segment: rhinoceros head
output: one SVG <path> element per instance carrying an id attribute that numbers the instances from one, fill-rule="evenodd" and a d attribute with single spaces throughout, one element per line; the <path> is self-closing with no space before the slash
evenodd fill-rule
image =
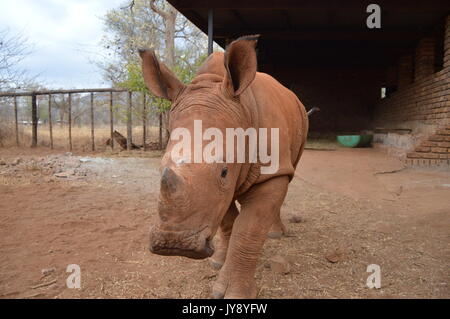
<path id="1" fill-rule="evenodd" d="M 244 163 L 226 162 L 226 153 L 234 150 L 224 150 L 223 154 L 215 151 L 216 161 L 195 161 L 196 148 L 202 148 L 212 141 L 199 140 L 195 141 L 195 125 L 201 121 L 202 132 L 212 127 L 222 132 L 224 143 L 226 128 L 242 127 L 246 129 L 252 125 L 248 112 L 243 109 L 240 99 L 241 95 L 251 83 L 255 77 L 257 65 L 255 49 L 257 35 L 238 39 L 230 44 L 225 53 L 214 53 L 206 61 L 190 84 L 185 85 L 162 63 L 158 61 L 153 50 L 140 50 L 144 80 L 148 88 L 155 96 L 170 100 L 172 104 L 169 114 L 169 129 L 171 137 L 162 160 L 160 193 L 158 206 L 159 222 L 150 231 L 150 250 L 154 253 L 165 255 L 179 255 L 197 259 L 211 256 L 214 251 L 211 242 L 223 217 L 236 195 L 236 190 L 247 174 L 243 170 Z M 185 138 L 189 137 L 194 140 L 181 155 L 178 151 L 179 141 L 172 140 L 175 135 Z M 178 134 L 180 129 L 185 130 L 186 134 Z"/>

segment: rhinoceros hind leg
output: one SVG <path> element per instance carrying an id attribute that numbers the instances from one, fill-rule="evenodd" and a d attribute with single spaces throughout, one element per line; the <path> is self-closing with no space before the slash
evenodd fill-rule
<path id="1" fill-rule="evenodd" d="M 221 268 L 225 261 L 233 225 L 234 222 L 239 213 L 239 212 L 234 201 L 233 201 L 223 219 L 220 226 L 218 237 L 218 241 L 216 245 L 214 254 L 210 259 L 210 263 L 213 268 L 218 270 Z"/>

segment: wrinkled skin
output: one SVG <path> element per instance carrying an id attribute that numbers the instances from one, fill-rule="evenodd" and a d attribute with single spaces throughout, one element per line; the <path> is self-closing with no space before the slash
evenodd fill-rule
<path id="1" fill-rule="evenodd" d="M 279 170 L 272 174 L 261 174 L 261 163 L 188 163 L 181 153 L 172 157 L 172 152 L 178 141 L 170 140 L 161 164 L 161 188 L 159 202 L 159 223 L 152 228 L 150 234 L 150 250 L 154 253 L 164 255 L 178 255 L 199 259 L 210 257 L 212 266 L 221 270 L 211 295 L 216 298 L 254 298 L 258 295 L 253 275 L 266 237 L 278 237 L 285 231 L 280 218 L 280 209 L 286 195 L 288 186 L 304 148 L 308 127 L 308 122 L 305 108 L 293 93 L 267 74 L 256 72 L 257 65 L 255 49 L 257 37 L 251 36 L 238 39 L 229 45 L 225 53 L 213 53 L 205 62 L 190 85 L 183 85 L 164 64 L 159 62 L 151 50 L 140 51 L 145 82 L 150 91 L 157 96 L 171 100 L 172 104 L 169 117 L 169 129 L 172 134 L 176 128 L 188 128 L 193 137 L 194 120 L 202 120 L 203 130 L 212 127 L 219 128 L 225 137 L 225 128 L 279 128 Z M 219 240 L 214 250 L 211 243 L 216 233 Z M 236 200 L 241 204 L 240 212 L 236 205 Z"/>

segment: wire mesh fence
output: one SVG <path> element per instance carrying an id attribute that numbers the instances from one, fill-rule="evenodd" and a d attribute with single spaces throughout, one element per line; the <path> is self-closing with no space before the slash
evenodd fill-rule
<path id="1" fill-rule="evenodd" d="M 11 93 L 0 93 L 0 146 L 44 146 L 56 149 L 79 150 L 83 151 L 96 150 L 103 150 L 107 148 L 150 149 L 161 149 L 163 125 L 162 117 L 153 98 L 141 92 L 134 92 L 117 89 L 85 89 L 81 90 L 63 90 Z"/>

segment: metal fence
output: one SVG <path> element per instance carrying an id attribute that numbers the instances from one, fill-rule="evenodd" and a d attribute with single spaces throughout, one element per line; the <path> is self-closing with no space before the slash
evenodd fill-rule
<path id="1" fill-rule="evenodd" d="M 53 90 L 26 92 L 8 92 L 0 93 L 0 123 L 7 127 L 13 141 L 17 146 L 27 144 L 27 138 L 31 139 L 30 146 L 35 147 L 39 145 L 49 146 L 51 148 L 62 145 L 71 152 L 74 147 L 74 143 L 86 150 L 96 151 L 99 145 L 114 148 L 114 130 L 121 131 L 126 138 L 126 146 L 128 150 L 138 146 L 145 150 L 149 149 L 162 148 L 162 137 L 163 123 L 161 114 L 157 108 L 153 98 L 141 92 L 133 92 L 123 89 L 102 88 L 100 89 Z M 74 135 L 78 130 L 78 135 L 74 137 Z"/>

